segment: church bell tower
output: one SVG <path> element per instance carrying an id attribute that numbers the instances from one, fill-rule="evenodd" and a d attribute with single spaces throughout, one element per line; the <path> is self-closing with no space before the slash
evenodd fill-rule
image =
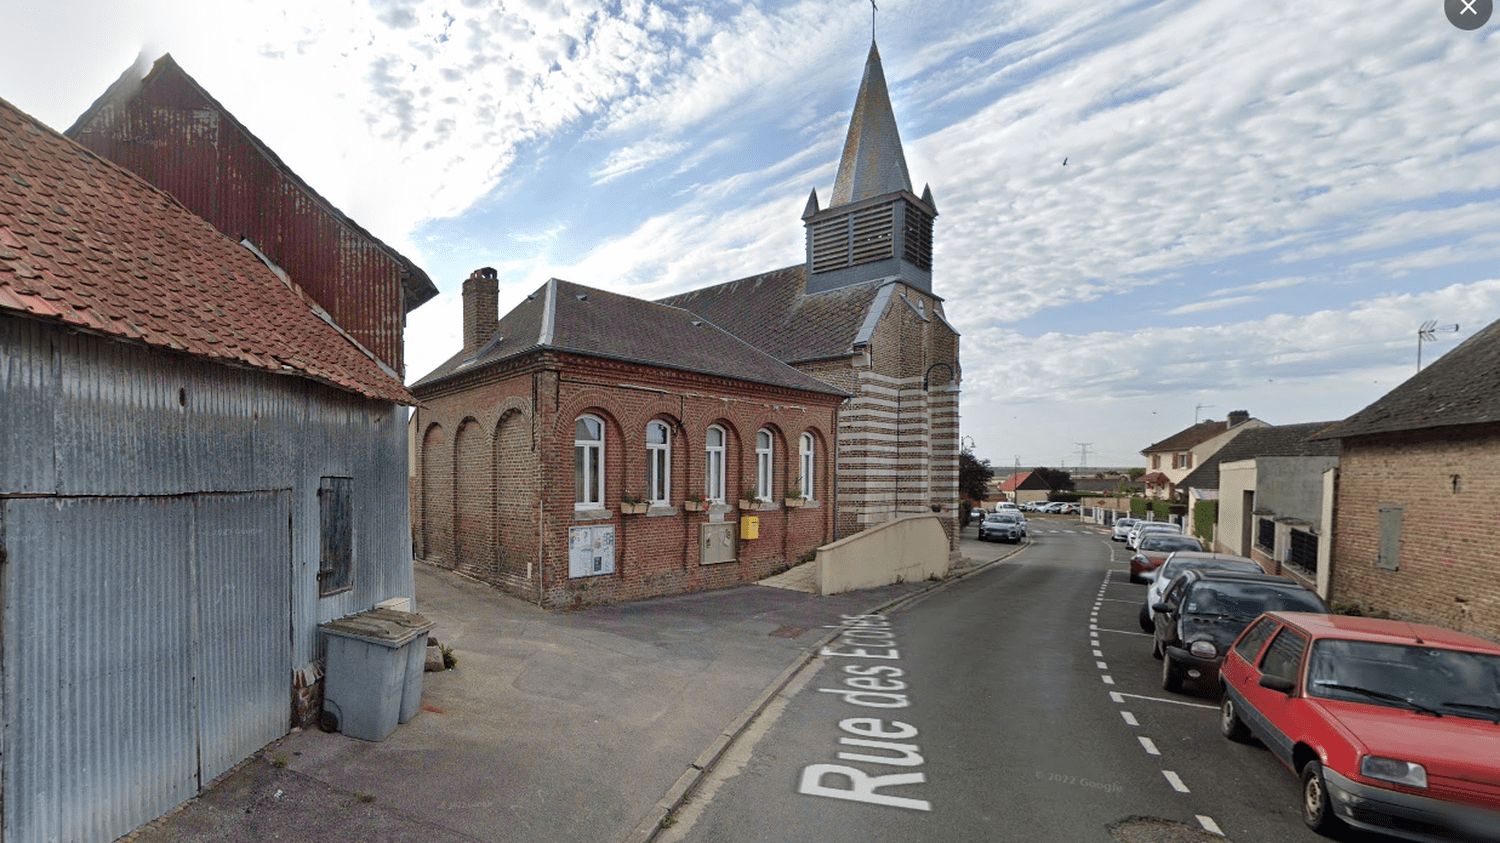
<path id="1" fill-rule="evenodd" d="M 803 216 L 806 232 L 806 292 L 810 294 L 875 280 L 899 280 L 914 288 L 931 293 L 933 223 L 937 213 L 929 186 L 919 198 L 913 191 L 877 47 L 872 41 L 839 165 L 833 194 L 828 208 L 821 208 L 815 189 L 810 196 Z"/>

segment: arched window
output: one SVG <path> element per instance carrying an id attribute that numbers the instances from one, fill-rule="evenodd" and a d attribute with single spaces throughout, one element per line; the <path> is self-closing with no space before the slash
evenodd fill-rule
<path id="1" fill-rule="evenodd" d="M 665 422 L 653 421 L 646 426 L 647 469 L 647 498 L 649 503 L 657 505 L 669 505 L 671 491 L 670 487 L 671 457 L 670 430 Z"/>
<path id="2" fill-rule="evenodd" d="M 726 435 L 724 429 L 716 425 L 708 428 L 705 440 L 705 483 L 704 496 L 706 500 L 722 504 L 725 499 L 725 455 Z"/>
<path id="3" fill-rule="evenodd" d="M 757 433 L 756 442 L 756 459 L 757 473 L 756 494 L 759 501 L 771 501 L 773 494 L 773 440 L 771 432 L 763 428 Z"/>
<path id="4" fill-rule="evenodd" d="M 815 463 L 814 459 L 815 449 L 814 438 L 811 433 L 804 432 L 800 438 L 799 450 L 800 490 L 803 498 L 810 501 L 814 500 L 815 478 Z"/>
<path id="5" fill-rule="evenodd" d="M 581 510 L 602 508 L 604 498 L 604 422 L 595 416 L 587 415 L 578 418 L 575 425 L 575 509 Z"/>

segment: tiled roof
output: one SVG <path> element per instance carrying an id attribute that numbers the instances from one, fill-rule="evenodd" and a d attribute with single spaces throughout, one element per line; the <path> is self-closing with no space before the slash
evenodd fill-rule
<path id="1" fill-rule="evenodd" d="M 912 188 L 878 50 L 872 40 L 838 169 L 830 207 L 852 204 L 871 197 L 902 191 L 910 192 Z"/>
<path id="2" fill-rule="evenodd" d="M 1018 489 L 1025 490 L 1049 490 L 1049 486 L 1033 471 L 1029 470 L 1018 474 L 1013 474 L 1004 479 L 999 486 L 999 490 L 1005 492 L 1012 492 Z"/>
<path id="3" fill-rule="evenodd" d="M 418 391 L 459 373 L 543 349 L 614 359 L 800 390 L 841 396 L 845 393 L 784 363 L 704 318 L 681 308 L 553 279 L 500 319 L 495 338 L 473 353 L 461 351 L 412 386 Z"/>
<path id="4" fill-rule="evenodd" d="M 1205 420 L 1182 430 L 1177 433 L 1149 446 L 1142 450 L 1142 454 L 1166 451 L 1186 451 L 1226 431 L 1229 423 L 1224 421 Z"/>
<path id="5" fill-rule="evenodd" d="M 1495 321 L 1375 402 L 1319 435 L 1325 437 L 1338 438 L 1468 425 L 1500 423 L 1500 321 Z"/>
<path id="6" fill-rule="evenodd" d="M 687 309 L 784 362 L 794 363 L 850 354 L 871 307 L 885 281 L 873 281 L 806 296 L 805 291 L 805 265 L 801 264 L 661 299 L 661 303 Z"/>
<path id="7" fill-rule="evenodd" d="M 1220 481 L 1220 464 L 1268 456 L 1338 456 L 1339 448 L 1337 442 L 1316 440 L 1312 438 L 1331 424 L 1330 422 L 1307 423 L 1250 428 L 1242 432 L 1198 466 L 1177 485 L 1182 488 L 1218 489 Z"/>
<path id="8" fill-rule="evenodd" d="M 282 280 L 255 256 L 137 176 L 89 152 L 8 103 L 0 99 L 0 308 L 157 347 L 280 373 L 294 373 L 370 397 L 411 403 L 411 396 L 400 383 L 315 311 L 313 302 L 295 286 Z"/>

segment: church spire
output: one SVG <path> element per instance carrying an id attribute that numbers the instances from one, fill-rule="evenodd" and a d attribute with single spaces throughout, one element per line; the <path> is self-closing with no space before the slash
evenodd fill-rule
<path id="1" fill-rule="evenodd" d="M 829 208 L 852 203 L 872 197 L 904 190 L 910 192 L 912 188 L 878 50 L 873 40 L 857 96 Z"/>

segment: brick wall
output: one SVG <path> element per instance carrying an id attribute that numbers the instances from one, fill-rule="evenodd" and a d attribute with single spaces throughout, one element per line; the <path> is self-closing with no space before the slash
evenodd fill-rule
<path id="1" fill-rule="evenodd" d="M 1333 529 L 1332 601 L 1358 604 L 1375 612 L 1448 627 L 1500 640 L 1500 428 L 1491 426 L 1450 432 L 1357 438 L 1343 441 Z M 1405 507 L 1400 544 L 1399 571 L 1383 570 L 1376 565 L 1380 538 L 1380 505 L 1396 503 Z M 1454 491 L 1453 475 L 1458 475 L 1458 491 Z"/>
<path id="2" fill-rule="evenodd" d="M 454 568 L 549 607 L 567 607 L 718 588 L 753 581 L 792 564 L 833 537 L 831 480 L 833 473 L 832 438 L 840 399 L 636 365 L 567 356 L 537 355 L 529 363 L 423 391 L 418 424 L 428 432 L 419 453 L 422 509 L 414 512 L 427 561 Z M 760 539 L 740 541 L 737 562 L 700 565 L 700 527 L 711 519 L 736 521 L 738 494 L 755 481 L 755 433 L 765 427 L 773 432 L 774 509 L 761 512 Z M 605 420 L 604 514 L 597 518 L 574 512 L 574 422 L 585 412 Z M 659 418 L 672 430 L 670 505 L 641 515 L 622 515 L 621 495 L 646 495 L 645 425 Z M 602 577 L 568 577 L 568 528 L 583 525 L 612 525 L 615 529 L 615 574 Z M 714 423 L 726 430 L 726 506 L 713 513 L 685 511 L 684 497 L 704 494 L 705 434 Z M 816 437 L 814 502 L 792 510 L 781 503 L 798 476 L 798 438 L 806 430 Z M 445 539 L 456 520 L 458 557 L 444 555 Z M 475 564 L 469 549 L 487 542 L 494 551 Z M 440 432 L 456 429 L 461 433 L 452 450 Z"/>

